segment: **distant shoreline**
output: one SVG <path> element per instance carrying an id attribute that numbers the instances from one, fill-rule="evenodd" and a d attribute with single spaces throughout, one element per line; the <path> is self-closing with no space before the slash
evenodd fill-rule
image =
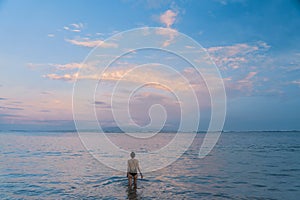
<path id="1" fill-rule="evenodd" d="M 4 132 L 11 133 L 15 132 L 22 133 L 77 133 L 77 130 L 71 130 L 73 129 L 67 130 L 32 130 L 14 129 L 12 130 L 0 130 L 0 132 Z M 300 130 L 228 130 L 223 130 L 222 133 L 257 133 L 262 132 L 262 133 L 266 132 L 270 133 L 271 132 L 300 132 Z M 100 131 L 96 130 L 82 130 L 79 132 L 86 133 L 95 133 L 99 132 L 100 134 Z M 158 133 L 177 133 L 177 131 L 171 130 L 163 130 Z M 104 133 L 126 133 L 122 131 L 114 131 L 104 130 Z M 207 133 L 207 131 L 197 131 L 197 133 Z M 154 131 L 150 131 L 148 132 L 139 132 L 142 133 L 152 133 Z M 196 133 L 194 132 L 180 132 L 183 133 Z M 133 134 L 136 131 L 132 131 Z"/>

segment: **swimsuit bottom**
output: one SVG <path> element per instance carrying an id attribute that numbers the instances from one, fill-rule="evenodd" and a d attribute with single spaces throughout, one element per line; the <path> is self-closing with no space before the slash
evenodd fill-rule
<path id="1" fill-rule="evenodd" d="M 135 175 L 136 177 L 137 173 L 133 173 L 129 172 L 130 175 L 134 177 Z"/>

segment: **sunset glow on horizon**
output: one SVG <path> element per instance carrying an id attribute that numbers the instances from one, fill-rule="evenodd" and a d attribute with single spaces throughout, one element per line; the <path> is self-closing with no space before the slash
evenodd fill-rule
<path id="1" fill-rule="evenodd" d="M 86 92 L 80 93 L 82 99 L 80 111 L 82 120 L 90 121 L 84 110 L 90 106 L 94 106 L 100 123 L 105 127 L 116 127 L 111 106 L 114 102 L 118 115 L 128 112 L 122 108 L 128 103 L 130 113 L 135 123 L 144 127 L 151 122 L 149 109 L 158 109 L 157 114 L 153 114 L 157 124 L 167 115 L 166 128 L 170 130 L 177 129 L 180 123 L 180 117 L 185 116 L 190 123 L 196 117 L 190 113 L 195 110 L 194 103 L 184 104 L 192 96 L 188 93 L 192 88 L 198 100 L 201 120 L 199 130 L 206 130 L 211 116 L 211 99 L 206 80 L 217 83 L 216 77 L 202 77 L 190 63 L 169 52 L 147 49 L 139 51 L 128 49 L 129 53 L 114 61 L 111 67 L 99 76 L 99 69 L 105 69 L 92 59 L 86 60 L 100 43 L 105 54 L 94 55 L 101 61 L 109 60 L 115 50 L 120 50 L 122 45 L 135 41 L 116 39 L 124 36 L 123 32 L 142 27 L 146 36 L 151 27 L 156 27 L 156 42 L 164 49 L 180 43 L 180 34 L 184 34 L 202 46 L 210 58 L 204 56 L 194 60 L 203 66 L 212 61 L 217 66 L 225 88 L 227 99 L 227 109 L 224 130 L 300 130 L 300 21 L 300 4 L 297 0 L 283 1 L 277 0 L 273 2 L 220 0 L 210 1 L 129 1 L 116 2 L 104 1 L 95 2 L 77 1 L 72 2 L 62 1 L 0 1 L 0 49 L 1 55 L 0 92 L 0 130 L 28 129 L 65 130 L 74 129 L 72 102 L 73 87 L 76 82 L 100 81 L 95 91 L 95 100 L 85 100 Z M 130 84 L 143 85 L 138 92 L 132 94 L 130 103 L 125 97 Z M 117 88 L 117 101 L 111 102 L 111 93 L 120 80 L 122 87 Z M 195 46 L 186 45 L 179 51 L 195 53 Z M 183 100 L 178 100 L 174 94 L 182 95 Z M 158 104 L 164 106 L 164 111 L 159 107 L 154 107 Z M 128 125 L 133 122 L 125 121 Z"/>

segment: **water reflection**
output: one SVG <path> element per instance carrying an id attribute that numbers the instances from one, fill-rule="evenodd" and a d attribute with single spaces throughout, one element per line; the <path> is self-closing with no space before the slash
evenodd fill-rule
<path id="1" fill-rule="evenodd" d="M 128 188 L 126 174 L 116 171 L 105 166 L 93 158 L 83 147 L 76 134 L 47 135 L 28 135 L 0 133 L 0 199 L 127 199 L 224 199 L 228 198 L 235 199 L 297 199 L 300 189 L 299 181 L 300 177 L 300 162 L 299 158 L 300 148 L 300 133 L 224 133 L 216 147 L 211 154 L 204 159 L 197 159 L 199 147 L 203 135 L 199 135 L 190 149 L 181 158 L 171 165 L 159 171 L 144 173 L 146 179 L 138 180 L 138 189 Z M 146 163 L 141 163 L 142 167 Z M 167 134 L 163 137 L 168 138 Z"/>
<path id="2" fill-rule="evenodd" d="M 128 187 L 127 190 L 127 199 L 132 200 L 138 200 L 142 199 L 140 194 L 138 194 L 137 189 L 136 187 Z"/>

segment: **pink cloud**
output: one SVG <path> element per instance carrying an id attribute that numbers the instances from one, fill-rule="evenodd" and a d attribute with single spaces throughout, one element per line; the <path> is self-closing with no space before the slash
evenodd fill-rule
<path id="1" fill-rule="evenodd" d="M 77 79 L 78 75 L 78 73 L 73 73 L 75 74 L 63 74 L 65 75 L 51 74 L 43 75 L 44 78 L 46 78 L 54 80 L 58 80 L 69 81 L 73 81 Z"/>
<path id="2" fill-rule="evenodd" d="M 158 30 L 157 33 L 158 34 L 163 36 L 167 36 L 169 38 L 163 42 L 162 46 L 164 47 L 168 46 L 173 42 L 174 42 L 175 37 L 178 35 L 178 31 L 174 29 L 171 28 L 171 27 L 174 23 L 176 21 L 177 13 L 171 10 L 167 10 L 166 12 L 161 15 L 160 16 L 160 22 L 166 26 L 167 28 L 168 29 L 163 29 L 163 28 Z"/>
<path id="3" fill-rule="evenodd" d="M 158 30 L 157 28 L 156 34 L 168 37 L 169 38 L 165 40 L 162 45 L 164 47 L 168 46 L 172 43 L 173 43 L 175 39 L 178 34 L 178 31 L 176 29 L 168 28 L 159 28 Z"/>
<path id="4" fill-rule="evenodd" d="M 113 43 L 109 43 L 105 42 L 102 40 L 91 40 L 86 38 L 84 39 L 77 40 L 75 39 L 66 39 L 66 41 L 72 44 L 79 46 L 89 47 L 91 48 L 99 46 L 105 48 L 117 48 L 118 46 L 117 44 Z"/>
<path id="5" fill-rule="evenodd" d="M 249 72 L 244 78 L 238 80 L 234 80 L 230 77 L 231 78 L 224 79 L 226 88 L 231 92 L 238 91 L 249 95 L 250 93 L 251 92 L 252 92 L 254 84 L 253 79 L 253 77 L 257 75 L 258 72 L 251 71 L 253 72 Z"/>
<path id="6" fill-rule="evenodd" d="M 177 13 L 175 13 L 175 12 L 171 10 L 168 10 L 160 16 L 160 22 L 164 24 L 164 26 L 165 24 L 167 28 L 170 28 L 174 23 L 176 19 Z"/>
<path id="7" fill-rule="evenodd" d="M 257 73 L 258 72 L 249 72 L 248 75 L 243 79 L 246 80 L 247 80 L 247 81 L 254 77 Z"/>

